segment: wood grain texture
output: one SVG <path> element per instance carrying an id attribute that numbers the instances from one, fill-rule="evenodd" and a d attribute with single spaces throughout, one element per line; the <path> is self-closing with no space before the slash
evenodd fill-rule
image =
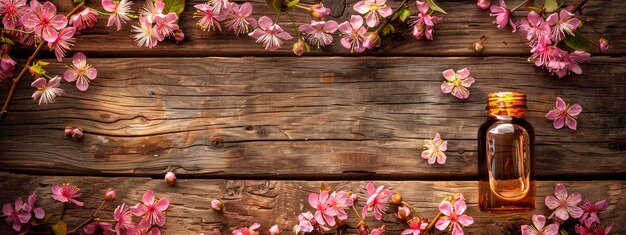
<path id="1" fill-rule="evenodd" d="M 34 191 L 39 195 L 38 202 L 46 211 L 58 215 L 52 218 L 57 219 L 61 209 L 61 204 L 52 200 L 50 188 L 51 184 L 69 182 L 81 188 L 82 198 L 85 202 L 84 209 L 69 205 L 65 219 L 71 229 L 90 216 L 102 199 L 105 190 L 112 186 L 117 192 L 118 199 L 111 205 L 106 205 L 100 215 L 104 219 L 109 219 L 115 206 L 122 203 L 134 205 L 140 201 L 143 193 L 148 189 L 153 190 L 157 198 L 168 198 L 170 202 L 164 234 L 230 234 L 231 230 L 257 222 L 262 224 L 261 230 L 264 235 L 271 225 L 277 224 L 289 234 L 296 221 L 297 214 L 311 210 L 307 202 L 308 194 L 319 190 L 320 181 L 236 181 L 195 179 L 191 180 L 180 180 L 175 187 L 170 187 L 161 180 L 146 178 L 29 176 L 0 173 L 3 180 L 0 184 L 0 190 L 4 193 L 0 198 L 1 203 L 13 202 L 17 197 L 24 197 Z M 400 192 L 408 203 L 412 205 L 420 215 L 432 218 L 436 213 L 438 204 L 443 198 L 459 192 L 465 195 L 468 206 L 466 214 L 474 217 L 475 224 L 466 228 L 467 234 L 520 234 L 520 224 L 530 224 L 532 214 L 550 214 L 544 204 L 545 196 L 553 194 L 556 181 L 538 182 L 536 202 L 537 211 L 525 213 L 491 214 L 479 211 L 477 182 L 471 181 L 430 182 L 424 181 L 405 181 L 403 182 L 373 182 L 377 185 L 384 185 L 392 190 Z M 593 201 L 607 199 L 609 206 L 606 212 L 600 214 L 601 221 L 615 224 L 614 232 L 620 234 L 625 232 L 626 206 L 623 202 L 626 189 L 626 181 L 607 181 L 571 182 L 564 182 L 569 192 L 580 192 L 585 198 Z M 325 182 L 336 190 L 344 190 L 359 193 L 358 208 L 362 208 L 365 199 L 364 182 L 356 181 Z M 398 234 L 406 227 L 391 214 L 385 215 L 382 221 L 376 221 L 370 213 L 366 221 L 371 226 L 385 225 L 388 234 Z M 225 202 L 225 212 L 221 214 L 211 211 L 209 201 L 215 197 Z M 354 212 L 349 211 L 348 234 L 354 234 L 354 227 L 358 221 Z M 4 221 L 0 226 L 0 231 L 9 229 Z"/>
<path id="2" fill-rule="evenodd" d="M 485 101 L 487 93 L 505 90 L 522 91 L 528 93 L 528 120 L 534 125 L 537 135 L 537 175 L 542 179 L 587 179 L 591 177 L 623 179 L 626 171 L 626 122 L 626 88 L 624 58 L 598 57 L 583 65 L 584 75 L 555 80 L 522 58 L 491 57 L 487 58 L 364 58 L 208 58 L 90 59 L 98 71 L 98 77 L 84 94 L 65 82 L 67 93 L 54 104 L 39 107 L 30 97 L 33 90 L 24 83 L 19 88 L 9 117 L 0 128 L 0 170 L 44 174 L 85 175 L 136 175 L 157 176 L 172 168 L 179 168 L 179 174 L 207 177 L 242 177 L 260 179 L 364 179 L 477 179 L 476 132 L 486 118 Z M 460 69 L 466 66 L 477 79 L 468 101 L 461 101 L 440 91 L 441 71 L 450 68 Z M 544 115 L 553 108 L 556 96 L 562 97 L 569 103 L 580 103 L 583 107 L 577 132 L 567 129 L 555 130 Z M 447 165 L 429 165 L 419 156 L 424 139 L 432 138 L 438 131 L 449 143 Z M 86 133 L 84 141 L 75 142 L 61 136 L 66 125 L 82 127 Z M 52 74 L 63 74 L 64 67 L 56 62 L 47 68 Z M 0 94 L 7 94 L 5 85 Z"/>
<path id="3" fill-rule="evenodd" d="M 381 56 L 394 55 L 447 56 L 528 55 L 530 50 L 519 33 L 512 34 L 510 29 L 498 30 L 492 23 L 494 17 L 489 17 L 489 11 L 485 11 L 477 7 L 475 1 L 442 0 L 437 3 L 449 13 L 436 28 L 434 41 L 417 40 L 405 29 L 386 39 L 381 47 L 365 54 Z M 262 56 L 294 55 L 291 51 L 292 42 L 287 43 L 283 48 L 276 52 L 267 52 L 248 35 L 235 36 L 232 32 L 204 32 L 196 26 L 197 18 L 192 18 L 195 4 L 206 2 L 202 0 L 187 0 L 185 9 L 180 20 L 180 24 L 187 38 L 183 43 L 177 44 L 170 40 L 161 43 L 153 49 L 141 48 L 136 47 L 130 36 L 130 26 L 126 25 L 121 31 L 106 27 L 107 16 L 100 16 L 96 27 L 87 30 L 77 37 L 74 50 L 84 52 L 89 56 L 119 57 L 124 56 Z M 595 31 L 604 35 L 614 47 L 606 53 L 612 55 L 626 53 L 626 33 L 624 27 L 618 27 L 626 24 L 626 13 L 623 9 L 623 0 L 592 0 L 587 3 L 584 11 L 586 23 L 582 31 L 593 38 L 597 38 Z M 356 14 L 352 7 L 356 0 L 347 0 L 343 1 L 326 1 L 335 12 L 330 18 L 340 23 L 347 20 L 352 14 Z M 343 48 L 339 43 L 339 37 L 335 35 L 335 44 L 310 55 L 351 55 L 350 51 Z M 273 12 L 266 4 L 264 0 L 251 0 L 255 10 L 254 17 L 258 19 L 262 15 L 272 16 Z M 482 36 L 490 37 L 485 45 L 487 49 L 483 54 L 475 54 L 472 49 L 472 44 Z M 308 23 L 311 19 L 307 12 L 301 9 L 294 9 L 294 17 L 298 23 Z M 284 14 L 280 23 L 287 32 L 293 34 L 292 26 Z M 59 5 L 59 11 L 69 11 L 72 7 L 69 1 L 54 2 Z M 87 2 L 88 6 L 101 9 L 99 1 Z M 143 0 L 137 0 L 133 7 L 136 11 L 143 5 Z M 515 13 L 517 21 L 528 13 L 519 11 Z M 28 55 L 27 51 L 20 51 L 15 55 L 23 58 Z M 394 8 L 401 1 L 388 1 Z M 415 5 L 411 2 L 410 6 L 415 10 Z M 349 5 L 345 10 L 344 2 Z M 302 1 L 308 3 L 313 1 Z"/>

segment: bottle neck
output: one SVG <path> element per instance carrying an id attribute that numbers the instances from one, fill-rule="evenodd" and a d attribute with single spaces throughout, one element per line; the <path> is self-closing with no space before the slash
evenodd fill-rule
<path id="1" fill-rule="evenodd" d="M 515 118 L 525 118 L 525 114 L 526 108 L 524 107 L 488 107 L 487 109 L 488 113 L 488 117 L 505 116 L 507 116 Z"/>

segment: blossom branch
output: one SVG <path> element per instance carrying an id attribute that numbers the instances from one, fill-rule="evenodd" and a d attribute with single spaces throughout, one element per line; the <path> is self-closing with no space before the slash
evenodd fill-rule
<path id="1" fill-rule="evenodd" d="M 397 12 L 399 10 L 407 6 L 405 6 L 408 1 L 409 0 L 404 0 L 400 3 L 399 7 L 394 10 L 390 16 L 385 18 L 385 22 L 378 27 L 375 32 L 378 33 L 379 31 L 379 30 L 383 29 L 391 22 L 390 18 L 394 16 Z"/>
<path id="2" fill-rule="evenodd" d="M 574 8 L 572 11 L 572 13 L 576 13 L 577 11 L 581 10 L 583 6 L 587 3 L 588 0 L 583 0 L 579 2 L 578 3 Z"/>
<path id="3" fill-rule="evenodd" d="M 424 232 L 426 233 L 424 234 L 429 234 L 429 231 L 434 227 L 436 223 L 442 215 L 442 213 L 440 210 L 438 213 L 428 225 Z"/>

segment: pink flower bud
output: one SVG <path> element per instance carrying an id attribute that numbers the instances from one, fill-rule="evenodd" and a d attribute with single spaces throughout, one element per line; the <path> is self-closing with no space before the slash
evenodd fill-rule
<path id="1" fill-rule="evenodd" d="M 380 41 L 381 41 L 379 34 L 374 32 L 372 33 L 368 33 L 363 43 L 363 47 L 368 48 L 366 49 L 371 49 L 380 45 Z"/>
<path id="2" fill-rule="evenodd" d="M 269 229 L 270 235 L 276 235 L 280 234 L 281 230 L 279 229 L 278 225 L 274 225 Z"/>
<path id="3" fill-rule="evenodd" d="M 485 47 L 484 46 L 484 41 L 480 40 L 482 41 L 475 42 L 473 45 L 474 50 L 479 53 L 484 51 Z"/>
<path id="4" fill-rule="evenodd" d="M 223 210 L 223 202 L 217 199 L 215 199 L 211 201 L 211 207 L 214 211 L 218 211 L 218 212 Z"/>
<path id="5" fill-rule="evenodd" d="M 396 192 L 394 192 L 391 197 L 390 202 L 393 204 L 398 205 L 402 204 L 403 200 L 403 199 L 400 193 Z"/>
<path id="6" fill-rule="evenodd" d="M 357 230 L 358 234 L 362 235 L 366 235 L 368 234 L 368 230 L 367 225 L 363 222 L 365 221 L 360 221 L 358 225 L 357 226 Z"/>
<path id="7" fill-rule="evenodd" d="M 68 138 L 72 136 L 73 132 L 73 127 L 69 126 L 66 126 L 64 132 L 64 137 Z"/>
<path id="8" fill-rule="evenodd" d="M 73 140 L 79 140 L 83 138 L 83 132 L 82 128 L 74 128 L 72 131 L 72 132 L 71 136 Z"/>
<path id="9" fill-rule="evenodd" d="M 307 52 L 307 45 L 305 41 L 300 38 L 296 43 L 294 43 L 292 50 L 295 55 L 301 56 L 306 50 Z"/>
<path id="10" fill-rule="evenodd" d="M 104 195 L 104 199 L 106 202 L 110 202 L 115 200 L 116 198 L 116 192 L 111 188 L 110 188 L 106 190 Z"/>
<path id="11" fill-rule="evenodd" d="M 483 9 L 489 9 L 491 2 L 490 4 L 490 0 L 478 0 L 477 3 L 478 6 Z"/>
<path id="12" fill-rule="evenodd" d="M 409 207 L 404 205 L 399 207 L 396 213 L 396 217 L 401 220 L 406 221 L 410 219 L 411 217 L 411 211 Z"/>
<path id="13" fill-rule="evenodd" d="M 174 40 L 178 43 L 178 42 L 182 42 L 184 40 L 185 36 L 185 35 L 182 30 L 176 30 L 173 32 L 173 36 Z"/>
<path id="14" fill-rule="evenodd" d="M 172 172 L 171 171 L 166 173 L 164 180 L 168 185 L 173 186 L 176 184 L 176 179 L 177 181 L 176 175 Z"/>
<path id="15" fill-rule="evenodd" d="M 315 4 L 311 6 L 309 10 L 311 15 L 312 16 L 318 19 L 322 19 L 323 18 L 331 13 L 331 10 L 327 8 L 324 7 L 322 3 L 318 4 Z"/>
<path id="16" fill-rule="evenodd" d="M 599 50 L 600 52 L 604 52 L 611 48 L 610 44 L 609 44 L 608 40 L 603 37 L 600 37 L 599 40 Z"/>

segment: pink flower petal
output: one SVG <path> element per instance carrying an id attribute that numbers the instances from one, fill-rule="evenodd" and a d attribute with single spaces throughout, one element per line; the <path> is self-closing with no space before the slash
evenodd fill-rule
<path id="1" fill-rule="evenodd" d="M 557 224 L 551 224 L 547 226 L 546 226 L 544 230 L 544 234 L 549 235 L 558 235 L 559 233 L 559 225 Z"/>
<path id="2" fill-rule="evenodd" d="M 374 27 L 378 25 L 379 24 L 379 20 L 378 15 L 372 12 L 371 12 L 366 15 L 366 24 L 370 27 Z"/>
<path id="3" fill-rule="evenodd" d="M 442 92 L 448 94 L 446 93 L 451 93 L 451 92 L 454 87 L 454 86 L 448 83 L 444 82 L 440 87 Z"/>
<path id="4" fill-rule="evenodd" d="M 556 109 L 555 109 L 553 110 L 552 110 L 547 113 L 545 117 L 550 120 L 554 120 L 560 116 L 561 113 L 562 112 Z"/>
<path id="5" fill-rule="evenodd" d="M 550 209 L 554 209 L 560 206 L 560 201 L 553 196 L 548 196 L 547 198 L 546 196 L 545 202 L 546 206 Z"/>
<path id="6" fill-rule="evenodd" d="M 258 22 L 258 26 L 263 29 L 267 29 L 274 24 L 273 22 L 270 18 L 266 16 L 263 16 L 259 18 Z"/>
<path id="7" fill-rule="evenodd" d="M 465 215 L 460 215 L 458 218 L 458 222 L 462 224 L 464 226 L 468 226 L 474 223 L 474 219 L 472 217 Z"/>
<path id="8" fill-rule="evenodd" d="M 393 12 L 392 8 L 388 6 L 387 6 L 385 7 L 384 7 L 378 10 L 378 12 L 382 17 L 386 17 L 391 16 L 391 15 Z"/>
<path id="9" fill-rule="evenodd" d="M 13 212 L 13 208 L 10 203 L 5 203 L 3 206 L 3 215 L 6 216 L 10 216 Z"/>
<path id="10" fill-rule="evenodd" d="M 463 235 L 464 233 L 462 228 L 460 224 L 458 223 L 454 223 L 453 226 L 451 233 L 453 235 Z"/>
<path id="11" fill-rule="evenodd" d="M 576 119 L 575 119 L 571 117 L 565 117 L 566 124 L 570 129 L 575 130 L 577 129 L 577 123 Z"/>
<path id="12" fill-rule="evenodd" d="M 546 220 L 545 216 L 541 215 L 533 215 L 532 218 L 533 225 L 539 230 L 542 230 L 545 225 Z"/>
<path id="13" fill-rule="evenodd" d="M 446 217 L 441 217 L 437 222 L 435 226 L 436 228 L 442 231 L 446 230 L 446 229 L 449 225 L 451 221 L 450 220 L 450 219 Z"/>
<path id="14" fill-rule="evenodd" d="M 565 124 L 565 118 L 561 116 L 557 117 L 553 122 L 553 127 L 556 129 L 561 129 Z"/>
<path id="15" fill-rule="evenodd" d="M 470 73 L 470 71 L 465 68 L 463 69 L 462 69 L 458 71 L 457 70 L 458 77 L 459 75 L 458 79 L 464 79 L 468 77 L 469 77 Z"/>
<path id="16" fill-rule="evenodd" d="M 35 218 L 39 219 L 43 219 L 45 217 L 45 213 L 43 209 L 41 208 L 34 208 L 33 213 L 34 211 Z"/>
<path id="17" fill-rule="evenodd" d="M 87 80 L 88 79 L 83 78 L 77 80 L 75 86 L 76 84 L 77 89 L 81 91 L 85 91 L 89 88 L 89 84 Z"/>
<path id="18" fill-rule="evenodd" d="M 568 215 L 567 209 L 560 207 L 554 211 L 554 212 L 557 217 L 564 221 L 568 219 L 569 217 L 569 213 Z"/>
<path id="19" fill-rule="evenodd" d="M 169 200 L 166 198 L 161 198 L 157 203 L 155 206 L 156 209 L 162 211 L 166 210 L 168 208 L 169 204 Z"/>
<path id="20" fill-rule="evenodd" d="M 452 212 L 452 204 L 448 201 L 442 201 L 439 206 L 439 210 L 445 215 L 449 217 Z"/>
<path id="21" fill-rule="evenodd" d="M 142 204 L 138 204 L 135 206 L 130 207 L 130 211 L 133 215 L 137 216 L 141 216 L 145 214 L 148 210 L 147 207 Z"/>
<path id="22" fill-rule="evenodd" d="M 475 78 L 471 77 L 468 77 L 462 81 L 461 85 L 465 87 L 469 87 L 475 82 Z"/>
<path id="23" fill-rule="evenodd" d="M 567 111 L 567 113 L 573 116 L 575 116 L 579 115 L 582 111 L 582 107 L 578 104 L 575 104 L 571 106 Z"/>
<path id="24" fill-rule="evenodd" d="M 561 111 L 565 111 L 566 107 L 566 105 L 564 101 L 559 97 L 557 97 L 556 100 L 556 108 Z"/>
<path id="25" fill-rule="evenodd" d="M 462 200 L 458 200 L 454 202 L 455 213 L 459 215 L 464 213 L 467 208 L 465 201 Z"/>
<path id="26" fill-rule="evenodd" d="M 445 164 L 447 157 L 444 152 L 439 152 L 437 157 L 436 159 L 438 164 Z"/>
<path id="27" fill-rule="evenodd" d="M 357 15 L 352 15 L 350 19 L 350 24 L 352 27 L 353 28 L 360 28 L 363 24 L 363 18 L 361 16 Z"/>
<path id="28" fill-rule="evenodd" d="M 455 80 L 456 78 L 456 74 L 454 70 L 450 69 L 443 71 L 443 76 L 446 80 L 451 82 Z"/>
<path id="29" fill-rule="evenodd" d="M 365 13 L 369 12 L 370 8 L 370 6 L 364 1 L 358 1 L 353 7 L 354 10 L 361 14 L 365 14 Z"/>

